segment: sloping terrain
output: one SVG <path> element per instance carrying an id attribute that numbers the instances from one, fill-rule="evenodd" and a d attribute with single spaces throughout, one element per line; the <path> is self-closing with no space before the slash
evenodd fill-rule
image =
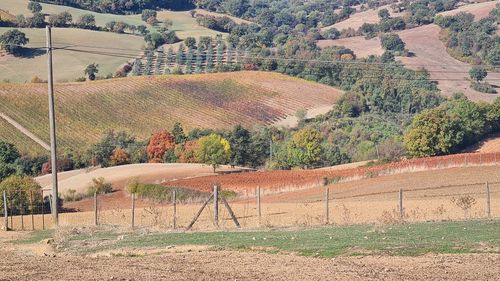
<path id="1" fill-rule="evenodd" d="M 465 150 L 469 152 L 490 153 L 496 153 L 500 152 L 500 133 L 493 135 L 473 146 L 467 149 Z"/>
<path id="2" fill-rule="evenodd" d="M 378 12 L 382 9 L 388 9 L 392 17 L 399 16 L 403 16 L 405 13 L 394 13 L 390 7 L 390 5 L 385 5 L 387 6 L 382 6 L 376 9 L 370 9 L 361 12 L 357 12 L 349 17 L 349 18 L 343 21 L 337 23 L 330 26 L 324 27 L 320 30 L 325 31 L 332 28 L 335 28 L 340 31 L 344 29 L 353 28 L 354 30 L 358 30 L 360 26 L 366 23 L 374 24 L 379 22 Z"/>
<path id="3" fill-rule="evenodd" d="M 440 13 L 440 15 L 447 16 L 455 15 L 461 12 L 471 13 L 475 16 L 475 20 L 479 20 L 488 16 L 491 10 L 499 3 L 500 3 L 500 0 L 497 0 L 493 1 L 485 1 L 485 2 L 469 4 L 461 6 L 456 9 Z"/>
<path id="4" fill-rule="evenodd" d="M 251 127 L 260 124 L 270 124 L 289 115 L 295 114 L 297 110 L 313 108 L 333 104 L 342 92 L 332 87 L 274 73 L 260 72 L 239 72 L 201 75 L 133 77 L 82 83 L 55 84 L 56 98 L 56 115 L 60 147 L 81 147 L 97 141 L 106 129 L 126 130 L 141 138 L 148 138 L 154 131 L 164 128 L 170 129 L 176 121 L 181 122 L 186 130 L 197 127 L 208 128 L 229 128 L 237 124 Z M 47 143 L 49 139 L 47 95 L 46 84 L 0 84 L 0 111 L 19 123 Z M 6 140 L 10 136 L 2 135 Z"/>
<path id="5" fill-rule="evenodd" d="M 334 40 L 319 40 L 317 44 L 320 48 L 325 48 L 335 46 L 343 46 L 348 48 L 352 50 L 358 58 L 365 58 L 371 55 L 376 55 L 380 56 L 385 52 L 381 45 L 379 37 L 375 37 L 367 40 L 362 36 L 351 37 L 338 39 Z"/>
<path id="6" fill-rule="evenodd" d="M 133 35 L 68 28 L 52 28 L 53 46 L 56 48 L 53 53 L 54 81 L 63 81 L 72 80 L 84 76 L 84 71 L 87 65 L 93 63 L 99 64 L 99 75 L 114 74 L 118 67 L 134 57 L 141 55 L 144 42 L 142 37 Z M 47 59 L 44 49 L 27 49 L 23 57 L 5 56 L 0 58 L 0 81 L 7 80 L 11 82 L 29 82 L 35 75 L 43 79 L 47 79 Z M 24 29 L 19 29 L 26 34 L 30 41 L 27 47 L 32 48 L 43 48 L 46 43 L 46 34 L 45 29 Z M 9 28 L 0 28 L 0 35 L 11 29 Z"/>
<path id="7" fill-rule="evenodd" d="M 462 92 L 472 100 L 479 100 L 492 101 L 500 95 L 483 93 L 473 90 L 470 86 L 469 75 L 468 73 L 471 67 L 469 64 L 461 62 L 455 59 L 448 54 L 444 45 L 439 39 L 439 33 L 441 29 L 437 26 L 433 24 L 407 30 L 405 30 L 398 33 L 401 38 L 406 44 L 406 48 L 415 55 L 411 57 L 405 57 L 397 58 L 410 68 L 416 69 L 423 65 L 430 73 L 430 78 L 434 80 L 438 81 L 438 87 L 443 95 L 450 96 L 458 92 Z M 500 73 L 490 72 L 485 81 L 496 87 L 500 86 Z"/>

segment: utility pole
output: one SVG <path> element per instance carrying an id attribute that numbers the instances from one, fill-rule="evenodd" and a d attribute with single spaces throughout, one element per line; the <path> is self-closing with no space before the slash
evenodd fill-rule
<path id="1" fill-rule="evenodd" d="M 52 27 L 48 26 L 46 28 L 47 46 L 48 68 L 48 89 L 49 111 L 50 132 L 51 148 L 51 157 L 52 179 L 52 214 L 53 218 L 54 226 L 58 227 L 58 192 L 57 161 L 57 156 L 56 133 L 55 116 L 54 101 L 53 78 L 52 53 L 51 28 Z"/>

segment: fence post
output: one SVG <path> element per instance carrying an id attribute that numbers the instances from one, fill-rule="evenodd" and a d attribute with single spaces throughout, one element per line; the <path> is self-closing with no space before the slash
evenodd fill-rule
<path id="1" fill-rule="evenodd" d="M 176 205 L 176 191 L 174 188 L 172 197 L 173 209 L 173 228 L 176 229 L 176 212 L 177 214 Z"/>
<path id="2" fill-rule="evenodd" d="M 4 219 L 4 230 L 7 231 L 8 231 L 8 217 L 7 200 L 6 191 L 3 191 L 3 195 Z"/>
<path id="3" fill-rule="evenodd" d="M 403 189 L 400 189 L 399 192 L 399 205 L 400 219 L 403 220 L 404 218 L 403 200 Z"/>
<path id="4" fill-rule="evenodd" d="M 488 218 L 491 218 L 491 200 L 489 184 L 490 183 L 486 182 L 486 213 Z"/>
<path id="5" fill-rule="evenodd" d="M 19 197 L 21 198 L 20 207 L 21 223 L 21 230 L 24 231 L 24 202 L 25 204 L 24 200 L 24 196 L 22 195 Z M 24 192 L 20 192 L 21 195 Z"/>
<path id="6" fill-rule="evenodd" d="M 98 205 L 97 192 L 94 192 L 94 225 L 97 226 L 98 224 Z"/>
<path id="7" fill-rule="evenodd" d="M 218 199 L 219 192 L 219 188 L 218 184 L 214 184 L 214 196 L 213 200 L 214 204 L 214 224 L 217 228 L 219 226 L 218 221 L 219 212 L 218 208 L 219 202 L 218 203 L 219 197 Z"/>
<path id="8" fill-rule="evenodd" d="M 260 196 L 261 194 L 260 185 L 259 187 L 258 185 L 256 194 L 257 198 L 257 209 L 258 223 L 260 227 L 261 225 L 261 200 Z"/>
<path id="9" fill-rule="evenodd" d="M 11 219 L 10 225 L 11 229 L 14 229 L 13 222 L 14 209 L 13 208 L 13 201 L 15 200 L 10 200 L 10 221 Z"/>
<path id="10" fill-rule="evenodd" d="M 33 203 L 33 191 L 30 191 L 30 202 L 31 216 L 32 230 L 34 230 L 35 229 L 34 224 L 34 220 Z"/>
<path id="11" fill-rule="evenodd" d="M 325 199 L 324 197 L 325 203 L 325 224 L 327 224 L 327 226 L 330 222 L 329 213 L 329 187 L 327 186 L 325 186 Z"/>
<path id="12" fill-rule="evenodd" d="M 45 201 L 44 200 L 43 190 L 41 191 L 42 203 L 41 209 L 42 215 L 42 230 L 45 230 L 45 226 L 44 211 L 45 211 L 44 208 Z"/>
<path id="13" fill-rule="evenodd" d="M 131 221 L 131 225 L 133 229 L 135 226 L 135 193 L 132 193 L 132 208 Z"/>

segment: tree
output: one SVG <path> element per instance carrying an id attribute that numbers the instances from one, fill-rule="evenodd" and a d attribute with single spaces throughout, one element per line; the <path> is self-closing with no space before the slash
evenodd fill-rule
<path id="1" fill-rule="evenodd" d="M 13 144 L 3 141 L 0 140 L 0 163 L 14 163 L 20 156 L 20 155 L 17 149 Z"/>
<path id="2" fill-rule="evenodd" d="M 389 9 L 382 9 L 378 11 L 378 14 L 379 18 L 384 19 L 388 19 L 390 18 L 390 14 L 388 10 Z"/>
<path id="3" fill-rule="evenodd" d="M 35 13 L 33 16 L 33 17 L 27 19 L 26 23 L 27 25 L 27 27 L 34 28 L 41 28 L 46 26 L 45 20 L 45 16 L 43 14 L 39 13 Z"/>
<path id="4" fill-rule="evenodd" d="M 32 1 L 29 1 L 28 6 L 27 6 L 30 11 L 34 14 L 36 13 L 40 13 L 42 10 L 42 5 L 40 3 Z"/>
<path id="5" fill-rule="evenodd" d="M 210 135 L 203 137 L 198 140 L 198 147 L 196 151 L 196 158 L 201 162 L 208 165 L 212 165 L 214 173 L 215 173 L 216 168 L 225 163 L 230 159 L 231 153 L 231 147 L 229 141 L 216 134 L 210 134 Z"/>
<path id="6" fill-rule="evenodd" d="M 22 212 L 26 214 L 28 212 L 30 199 L 33 199 L 33 204 L 36 205 L 41 204 L 43 199 L 41 195 L 41 187 L 33 178 L 25 176 L 19 175 L 13 175 L 3 180 L 0 184 L 0 195 L 3 191 L 7 191 L 9 194 L 9 202 L 13 208 L 8 211 L 12 214 L 18 214 Z M 0 197 L 0 201 L 2 205 L 0 209 L 4 210 L 3 209 L 3 198 Z M 32 191 L 33 197 L 31 198 L 30 197 Z"/>
<path id="7" fill-rule="evenodd" d="M 157 12 L 154 10 L 149 9 L 145 9 L 142 11 L 141 18 L 142 20 L 146 22 L 147 21 L 151 18 L 155 18 L 154 19 L 156 22 Z"/>
<path id="8" fill-rule="evenodd" d="M 472 67 L 469 71 L 470 78 L 477 82 L 479 82 L 483 80 L 487 75 L 487 73 L 486 68 L 474 66 L 476 67 Z"/>
<path id="9" fill-rule="evenodd" d="M 391 34 L 385 34 L 381 36 L 381 44 L 384 49 L 391 51 L 397 51 L 401 52 L 404 51 L 405 45 L 405 44 L 402 40 L 398 35 L 394 33 L 389 33 Z"/>
<path id="10" fill-rule="evenodd" d="M 119 147 L 119 148 L 114 149 L 111 158 L 111 164 L 112 166 L 116 166 L 130 164 L 130 157 L 128 153 L 127 153 L 125 149 Z"/>
<path id="11" fill-rule="evenodd" d="M 238 125 L 234 127 L 229 140 L 231 147 L 231 163 L 234 165 L 240 165 L 242 166 L 250 164 L 252 151 L 251 148 L 252 143 L 251 140 L 251 135 L 249 131 L 241 126 L 242 125 Z"/>
<path id="12" fill-rule="evenodd" d="M 196 39 L 193 37 L 187 37 L 184 41 L 184 43 L 188 49 L 194 49 L 196 46 Z"/>
<path id="13" fill-rule="evenodd" d="M 87 76 L 88 75 L 89 80 L 91 80 L 92 81 L 96 79 L 96 75 L 99 71 L 98 69 L 99 65 L 94 63 L 92 63 L 85 68 L 84 72 Z"/>
<path id="14" fill-rule="evenodd" d="M 77 24 L 78 27 L 85 29 L 95 29 L 96 27 L 96 25 L 95 16 L 91 14 L 83 14 L 78 20 L 76 24 Z"/>
<path id="15" fill-rule="evenodd" d="M 176 122 L 173 127 L 172 132 L 172 134 L 174 138 L 175 144 L 181 144 L 185 142 L 186 140 L 187 139 L 181 124 L 182 123 Z"/>
<path id="16" fill-rule="evenodd" d="M 4 50 L 5 50 L 9 53 L 16 55 L 18 55 L 23 46 L 27 44 L 29 41 L 25 34 L 17 29 L 13 29 L 6 32 L 2 35 L 0 37 L 0 44 Z"/>
<path id="17" fill-rule="evenodd" d="M 404 145 L 409 155 L 415 157 L 422 157 L 446 154 L 453 152 L 453 150 L 462 140 L 464 136 L 464 133 L 461 129 L 460 118 L 456 116 L 452 116 L 448 115 L 445 108 L 439 107 L 438 108 L 426 110 L 416 116 L 407 130 L 404 135 Z"/>
<path id="18" fill-rule="evenodd" d="M 70 25 L 72 21 L 72 16 L 69 12 L 65 11 L 59 14 L 54 14 L 49 16 L 49 20 L 48 21 L 50 26 L 57 27 L 62 27 Z"/>
<path id="19" fill-rule="evenodd" d="M 173 150 L 175 147 L 175 140 L 173 136 L 169 132 L 165 130 L 161 130 L 150 137 L 149 143 L 146 149 L 150 162 L 161 162 L 165 154 L 169 150 Z"/>
<path id="20" fill-rule="evenodd" d="M 318 164 L 321 159 L 322 148 L 321 144 L 322 140 L 320 133 L 316 130 L 312 128 L 304 128 L 294 134 L 291 140 L 288 144 L 287 148 L 288 160 L 292 166 L 297 166 L 307 168 Z"/>

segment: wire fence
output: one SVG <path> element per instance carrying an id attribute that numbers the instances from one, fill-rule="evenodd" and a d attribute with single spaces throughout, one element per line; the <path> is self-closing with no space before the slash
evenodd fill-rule
<path id="1" fill-rule="evenodd" d="M 264 188 L 255 189 L 253 197 L 235 198 L 227 201 L 220 194 L 216 202 L 213 192 L 194 202 L 179 201 L 173 196 L 173 200 L 162 202 L 142 199 L 125 193 L 118 200 L 114 194 L 100 195 L 82 201 L 88 208 L 78 212 L 60 207 L 59 222 L 60 226 L 72 226 L 76 227 L 102 225 L 138 228 L 155 228 L 169 230 L 183 230 L 234 229 L 239 227 L 247 229 L 298 226 L 310 226 L 330 224 L 391 224 L 430 221 L 476 219 L 485 218 L 492 219 L 500 217 L 500 182 L 480 182 L 468 184 L 422 187 L 415 186 L 397 189 L 366 191 L 340 191 L 333 185 L 295 192 L 262 196 Z M 1 209 L 2 229 L 6 227 L 11 230 L 39 230 L 53 227 L 49 197 L 39 193 L 19 191 L 5 193 Z"/>

